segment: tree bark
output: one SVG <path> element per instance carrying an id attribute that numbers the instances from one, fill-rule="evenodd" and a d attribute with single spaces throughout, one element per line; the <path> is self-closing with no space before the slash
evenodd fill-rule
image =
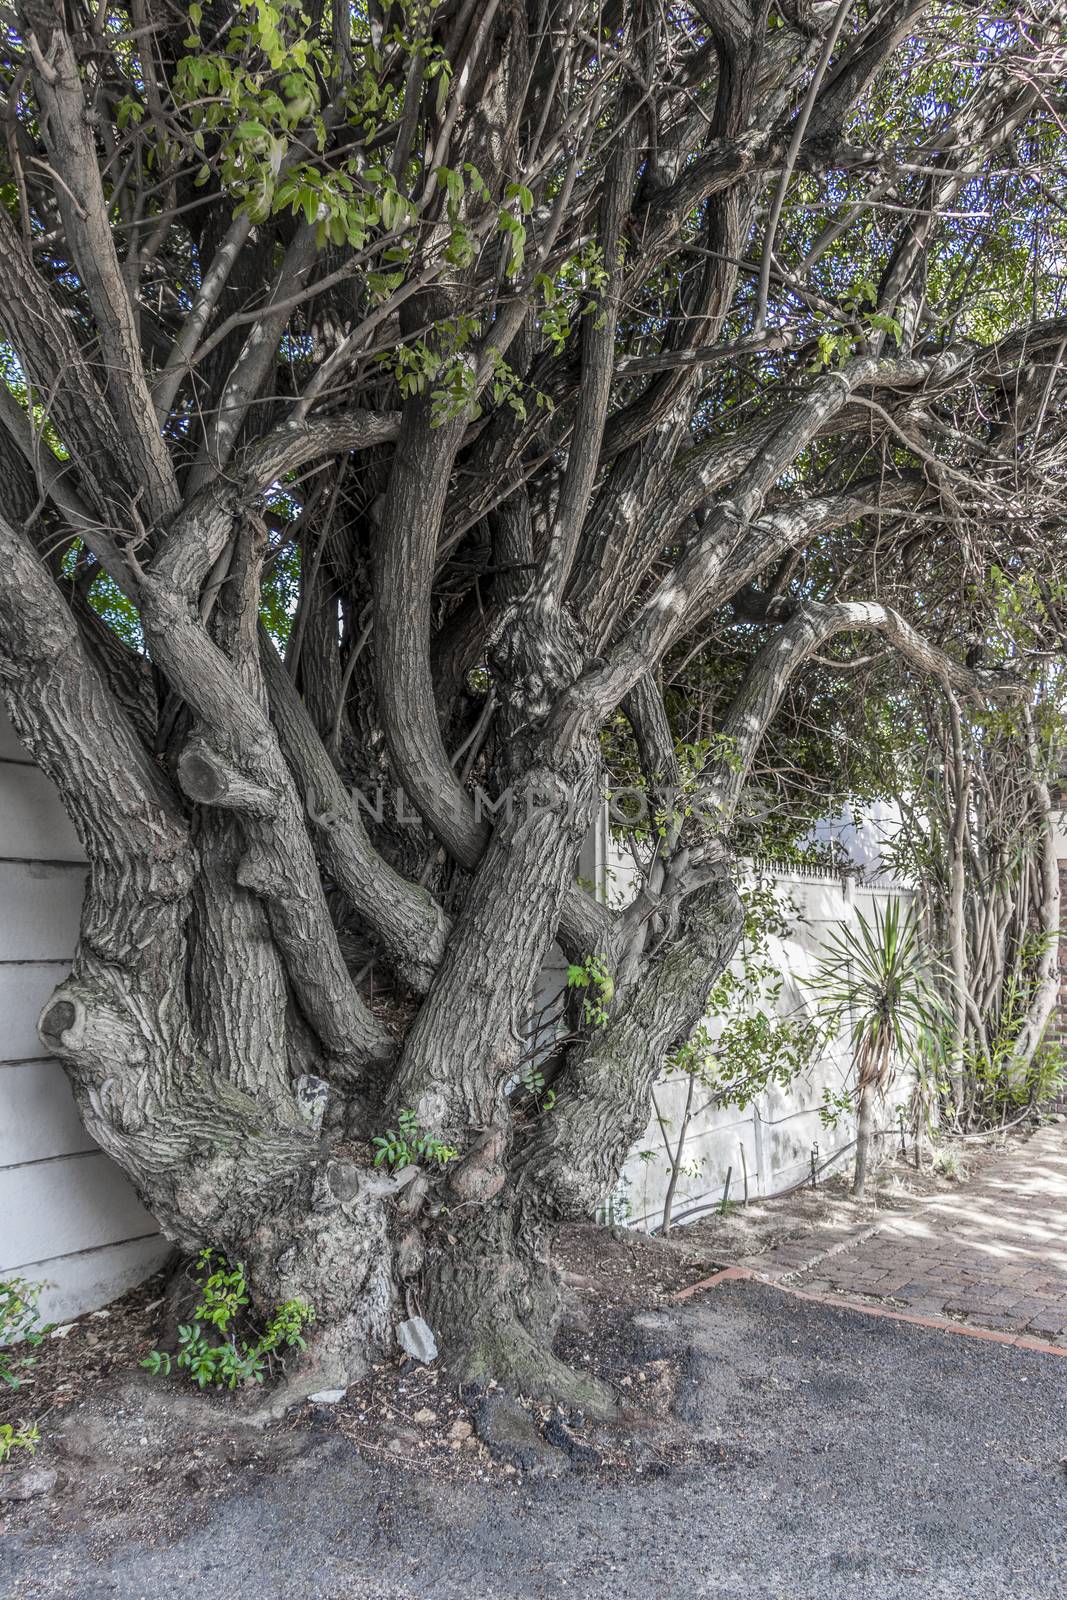
<path id="1" fill-rule="evenodd" d="M 430 1305 L 447 1342 L 453 1368 L 477 1378 L 491 1373 L 531 1393 L 554 1393 L 584 1406 L 605 1405 L 606 1396 L 587 1381 L 569 1374 L 551 1354 L 551 1339 L 561 1311 L 558 1276 L 552 1264 L 552 1244 L 561 1222 L 588 1219 L 616 1183 L 630 1149 L 649 1121 L 654 1084 L 672 1047 L 687 1038 L 704 1013 L 707 997 L 733 953 L 742 928 L 741 902 L 724 874 L 691 894 L 682 909 L 679 936 L 664 949 L 648 977 L 621 998 L 618 1012 L 566 1064 L 555 1084 L 557 1099 L 552 1111 L 518 1134 L 504 1174 L 504 1142 L 490 1143 L 451 1177 L 448 1188 L 459 1204 L 436 1232 L 428 1259 Z"/>
<path id="2" fill-rule="evenodd" d="M 860 1200 L 865 1199 L 873 1133 L 876 1092 L 873 1083 L 863 1083 L 859 1091 L 856 1128 L 856 1155 L 851 1197 Z"/>

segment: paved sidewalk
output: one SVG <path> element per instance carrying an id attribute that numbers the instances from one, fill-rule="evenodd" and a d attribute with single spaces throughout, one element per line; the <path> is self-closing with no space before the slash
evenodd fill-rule
<path id="1" fill-rule="evenodd" d="M 980 1328 L 1041 1339 L 1067 1348 L 1067 1124 L 1055 1124 L 1036 1133 L 1025 1144 L 985 1163 L 975 1180 L 952 1192 L 842 1234 L 841 1227 L 739 1262 L 772 1280 L 813 1293 L 838 1293 L 854 1299 L 876 1301 L 915 1315 L 947 1318 Z"/>

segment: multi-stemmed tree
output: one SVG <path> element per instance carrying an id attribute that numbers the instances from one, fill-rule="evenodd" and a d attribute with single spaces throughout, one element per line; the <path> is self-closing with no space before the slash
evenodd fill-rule
<path id="1" fill-rule="evenodd" d="M 569 1381 L 551 1356 L 553 1232 L 561 1220 L 591 1215 L 644 1124 L 663 1055 L 689 1033 L 736 941 L 740 918 L 726 863 L 737 810 L 765 731 L 804 664 L 870 633 L 964 697 L 1017 692 L 1003 675 L 965 664 L 965 620 L 922 633 L 917 555 L 1044 539 L 1058 512 L 1065 319 L 1057 317 L 1064 230 L 1054 191 L 1062 150 L 1063 33 L 1055 5 L 698 0 L 681 7 L 477 0 L 300 8 L 286 0 L 99 6 L 26 0 L 4 19 L 5 179 L 0 210 L 0 314 L 8 367 L 1 397 L 0 680 L 19 737 L 62 792 L 91 864 L 76 961 L 41 1016 L 41 1036 L 66 1068 L 86 1123 L 180 1247 L 214 1246 L 245 1262 L 257 1295 L 315 1305 L 314 1371 L 350 1375 L 416 1302 L 444 1341 L 452 1368 L 552 1388 Z M 621 730 L 655 799 L 638 899 L 614 913 L 579 880 L 578 861 Z M 664 697 L 664 664 L 696 655 L 730 617 L 734 690 L 709 737 L 679 757 Z M 538 975 L 556 939 L 588 984 L 556 1052 L 530 1069 L 527 1020 Z M 441 1143 L 406 1171 L 371 1164 L 371 1139 L 403 1124 Z M 869 556 L 826 579 L 826 553 L 844 536 Z M 699 812 L 675 794 L 703 762 Z M 879 571 L 895 574 L 897 607 L 880 603 Z"/>

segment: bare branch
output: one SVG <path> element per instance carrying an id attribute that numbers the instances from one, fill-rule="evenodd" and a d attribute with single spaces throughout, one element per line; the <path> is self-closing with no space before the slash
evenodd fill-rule
<path id="1" fill-rule="evenodd" d="M 928 642 L 893 609 L 868 602 L 843 602 L 828 604 L 811 601 L 799 606 L 792 618 L 772 635 L 757 655 L 722 725 L 721 732 L 732 753 L 711 785 L 712 800 L 725 829 L 729 827 L 758 748 L 792 678 L 834 635 L 844 632 L 878 632 L 918 671 L 936 679 L 948 690 L 964 694 L 977 703 L 1000 700 L 1015 702 L 1026 692 L 1021 682 L 1006 675 L 972 670 Z"/>

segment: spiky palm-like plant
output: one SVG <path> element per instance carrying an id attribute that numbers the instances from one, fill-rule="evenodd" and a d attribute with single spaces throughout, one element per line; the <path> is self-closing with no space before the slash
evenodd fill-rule
<path id="1" fill-rule="evenodd" d="M 902 916 L 899 901 L 891 899 L 883 912 L 876 905 L 872 924 L 859 912 L 856 923 L 831 934 L 826 941 L 810 986 L 818 998 L 828 1026 L 837 1026 L 847 1016 L 850 1022 L 857 1109 L 856 1163 L 852 1192 L 855 1199 L 864 1197 L 876 1101 L 884 1096 L 899 1064 L 913 1056 L 921 1038 L 935 1032 L 942 1017 L 942 1004 L 934 988 L 930 964 L 921 948 L 918 923 L 909 909 Z"/>

